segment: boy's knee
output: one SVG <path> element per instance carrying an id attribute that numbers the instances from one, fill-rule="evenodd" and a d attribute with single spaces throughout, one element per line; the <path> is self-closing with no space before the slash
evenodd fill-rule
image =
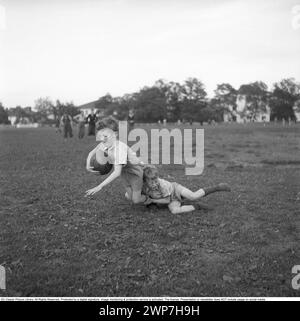
<path id="1" fill-rule="evenodd" d="M 198 197 L 196 193 L 192 193 L 190 197 L 190 200 L 194 201 L 198 199 Z"/>
<path id="2" fill-rule="evenodd" d="M 137 204 L 142 203 L 145 201 L 145 196 L 140 193 L 134 192 L 133 191 L 131 199 L 133 204 Z"/>
<path id="3" fill-rule="evenodd" d="M 132 190 L 130 188 L 126 188 L 125 197 L 126 199 L 131 201 L 133 196 Z"/>
<path id="4" fill-rule="evenodd" d="M 172 214 L 178 214 L 179 210 L 180 209 L 176 206 L 169 206 L 169 209 Z"/>
<path id="5" fill-rule="evenodd" d="M 178 213 L 177 209 L 173 208 L 169 210 L 171 211 L 170 212 L 173 214 L 177 214 Z"/>
<path id="6" fill-rule="evenodd" d="M 133 204 L 138 204 L 142 202 L 140 198 L 136 197 L 132 197 L 132 200 Z"/>
<path id="7" fill-rule="evenodd" d="M 133 193 L 132 197 L 132 201 L 134 204 L 138 204 L 144 202 L 145 200 L 141 194 L 137 194 Z"/>
<path id="8" fill-rule="evenodd" d="M 171 208 L 170 210 L 172 214 L 176 214 L 180 213 L 180 209 L 176 207 L 177 208 Z"/>

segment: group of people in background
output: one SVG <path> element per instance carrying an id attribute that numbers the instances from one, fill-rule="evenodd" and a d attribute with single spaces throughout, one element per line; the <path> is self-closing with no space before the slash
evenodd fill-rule
<path id="1" fill-rule="evenodd" d="M 78 138 L 81 139 L 85 136 L 85 125 L 88 124 L 88 129 L 87 136 L 95 136 L 96 132 L 96 123 L 102 118 L 100 113 L 96 114 L 92 109 L 91 112 L 86 118 L 83 111 L 78 115 L 71 117 L 66 111 L 62 116 L 62 117 L 57 119 L 56 128 L 57 126 L 57 132 L 62 132 L 64 139 L 73 137 L 73 131 L 74 123 L 78 124 Z M 134 111 L 129 109 L 128 118 L 128 122 L 131 129 L 134 127 Z"/>

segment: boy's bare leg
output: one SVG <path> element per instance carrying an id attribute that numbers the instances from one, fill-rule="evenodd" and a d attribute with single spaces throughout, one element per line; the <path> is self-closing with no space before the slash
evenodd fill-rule
<path id="1" fill-rule="evenodd" d="M 231 191 L 231 190 L 228 184 L 222 183 L 212 187 L 200 189 L 194 192 L 184 187 L 181 192 L 182 197 L 183 197 L 189 200 L 194 201 L 198 200 L 203 197 L 215 192 L 226 191 Z"/>
<path id="2" fill-rule="evenodd" d="M 203 189 L 199 189 L 199 190 L 194 192 L 190 190 L 189 189 L 184 187 L 181 191 L 181 196 L 185 199 L 192 201 L 198 200 L 199 199 L 205 196 L 205 191 Z"/>
<path id="3" fill-rule="evenodd" d="M 130 201 L 132 201 L 132 189 L 130 187 L 126 187 L 126 189 L 125 198 Z"/>
<path id="4" fill-rule="evenodd" d="M 196 209 L 195 206 L 191 205 L 185 205 L 181 206 L 181 203 L 178 201 L 172 201 L 168 206 L 172 214 L 179 214 L 191 212 L 195 210 Z"/>
<path id="5" fill-rule="evenodd" d="M 141 194 L 141 191 L 132 191 L 132 202 L 135 204 L 144 203 L 147 199 L 147 197 L 146 196 Z"/>

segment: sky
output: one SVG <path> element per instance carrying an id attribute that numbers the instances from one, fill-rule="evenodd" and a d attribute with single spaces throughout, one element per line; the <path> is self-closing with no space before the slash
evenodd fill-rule
<path id="1" fill-rule="evenodd" d="M 269 86 L 282 79 L 293 77 L 300 82 L 300 0 L 119 0 L 0 0 L 0 101 L 5 107 L 26 106 L 34 106 L 34 101 L 40 97 L 48 97 L 54 101 L 58 99 L 64 102 L 72 102 L 76 105 L 91 102 L 108 93 L 115 97 L 138 91 L 145 86 L 152 86 L 156 80 L 161 79 L 183 83 L 188 77 L 196 77 L 203 82 L 211 98 L 217 85 L 226 81 L 238 89 L 240 85 L 258 80 L 263 81 Z"/>

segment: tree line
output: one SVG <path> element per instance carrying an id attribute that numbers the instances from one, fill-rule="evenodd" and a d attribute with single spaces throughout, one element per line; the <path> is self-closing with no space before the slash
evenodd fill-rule
<path id="1" fill-rule="evenodd" d="M 232 114 L 236 111 L 238 97 L 246 97 L 246 108 L 238 113 L 250 119 L 255 119 L 256 115 L 270 108 L 271 120 L 291 119 L 296 121 L 295 112 L 300 110 L 300 83 L 293 78 L 284 79 L 274 84 L 270 91 L 264 82 L 260 81 L 242 85 L 237 89 L 228 83 L 218 84 L 213 98 L 209 99 L 203 82 L 196 78 L 189 78 L 181 84 L 177 82 L 168 82 L 160 79 L 150 87 L 144 87 L 136 93 L 126 94 L 121 97 L 112 97 L 109 93 L 101 97 L 95 102 L 95 109 L 101 111 L 100 115 L 109 115 L 113 114 L 121 120 L 126 118 L 130 109 L 135 111 L 135 122 L 156 122 L 165 119 L 170 122 L 181 121 L 192 121 L 205 122 L 213 120 L 218 122 L 223 121 L 224 113 Z M 51 114 L 53 123 L 65 112 L 73 116 L 80 112 L 73 103 L 63 103 L 58 100 L 54 103 L 48 98 L 40 98 L 35 101 L 33 109 L 28 107 L 24 108 L 18 106 L 13 110 L 18 120 L 27 117 L 34 121 L 44 123 L 51 122 L 49 118 Z M 8 109 L 0 104 L 0 123 L 8 123 Z"/>
<path id="2" fill-rule="evenodd" d="M 38 123 L 48 125 L 53 124 L 58 121 L 65 112 L 73 117 L 79 113 L 78 108 L 71 102 L 63 103 L 56 99 L 56 103 L 53 103 L 49 97 L 39 98 L 36 100 L 33 108 L 29 106 L 25 107 L 18 106 L 9 109 L 4 107 L 0 101 L 0 123 L 5 124 L 10 124 L 8 116 L 15 116 L 16 118 L 15 124 L 22 123 L 25 119 L 33 123 Z"/>

